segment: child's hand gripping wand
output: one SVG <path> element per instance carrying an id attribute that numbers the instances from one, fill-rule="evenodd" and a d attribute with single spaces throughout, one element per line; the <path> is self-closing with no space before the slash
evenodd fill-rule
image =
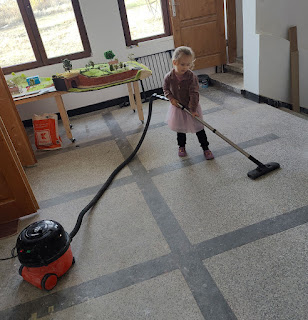
<path id="1" fill-rule="evenodd" d="M 262 163 L 252 156 L 230 140 L 197 116 L 193 116 L 191 112 L 190 112 L 188 108 L 178 103 L 178 106 L 184 111 L 201 123 L 206 127 L 225 141 L 253 162 L 259 166 L 255 169 L 247 173 L 248 177 L 254 180 L 255 179 L 270 172 L 279 168 L 281 168 L 279 164 L 275 162 L 272 162 L 265 164 Z M 169 101 L 169 99 L 163 96 L 157 94 L 153 94 L 152 97 L 163 100 Z"/>

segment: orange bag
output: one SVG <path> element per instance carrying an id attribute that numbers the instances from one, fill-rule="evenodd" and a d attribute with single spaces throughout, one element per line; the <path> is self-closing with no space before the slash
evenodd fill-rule
<path id="1" fill-rule="evenodd" d="M 62 141 L 58 133 L 58 119 L 56 114 L 46 114 L 40 115 L 34 115 L 33 119 L 33 125 L 35 136 L 35 144 L 38 150 L 45 150 L 58 149 L 62 147 Z"/>

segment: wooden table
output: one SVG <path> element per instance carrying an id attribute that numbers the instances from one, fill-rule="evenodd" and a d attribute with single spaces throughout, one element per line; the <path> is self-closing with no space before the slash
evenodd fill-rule
<path id="1" fill-rule="evenodd" d="M 72 125 L 71 125 L 63 102 L 62 95 L 71 92 L 65 91 L 56 91 L 52 92 L 46 93 L 40 95 L 32 96 L 25 96 L 14 99 L 15 105 L 20 105 L 35 101 L 44 99 L 54 97 L 66 132 L 67 137 L 73 142 L 75 142 L 75 138 L 73 136 L 71 131 Z M 137 109 L 139 120 L 144 124 L 144 117 L 142 108 L 142 104 L 139 86 L 138 81 L 146 78 L 151 75 L 151 71 L 145 70 L 141 70 L 140 76 L 138 80 L 125 83 L 127 84 L 129 99 L 131 107 L 134 111 Z"/>

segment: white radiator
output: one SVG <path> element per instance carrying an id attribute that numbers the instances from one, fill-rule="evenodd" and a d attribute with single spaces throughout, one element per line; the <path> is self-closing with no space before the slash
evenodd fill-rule
<path id="1" fill-rule="evenodd" d="M 135 58 L 137 61 L 147 66 L 152 72 L 152 76 L 149 77 L 141 81 L 143 91 L 148 91 L 158 89 L 163 87 L 163 81 L 165 74 L 172 70 L 172 61 L 171 59 L 173 50 L 168 51 L 154 54 L 142 57 Z"/>

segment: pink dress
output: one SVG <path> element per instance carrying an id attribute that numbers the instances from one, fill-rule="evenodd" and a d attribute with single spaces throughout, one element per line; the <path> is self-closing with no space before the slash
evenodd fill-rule
<path id="1" fill-rule="evenodd" d="M 195 133 L 201 131 L 204 127 L 203 125 L 194 118 L 180 108 L 176 107 L 171 104 L 170 103 L 166 118 L 166 121 L 170 129 L 177 132 L 186 133 Z M 199 115 L 199 119 L 203 119 L 200 104 L 198 104 L 196 111 Z"/>
<path id="2" fill-rule="evenodd" d="M 177 132 L 186 133 L 195 133 L 200 131 L 205 127 L 193 117 L 186 112 L 181 109 L 170 104 L 169 107 L 166 118 L 166 121 L 170 129 Z M 187 74 L 185 77 L 184 75 L 180 76 L 173 72 L 173 76 L 177 77 L 172 81 L 177 83 L 170 83 L 174 86 L 172 87 L 181 90 L 184 95 L 186 90 L 187 91 L 186 95 L 189 96 L 189 91 L 184 89 L 186 89 L 185 84 L 183 80 L 187 79 Z M 198 95 L 197 102 L 197 106 L 195 110 L 198 114 L 200 119 L 203 119 L 202 112 L 199 102 L 198 87 L 198 81 L 196 85 L 196 80 L 194 75 L 193 80 L 194 80 L 191 86 L 193 89 L 194 95 Z M 171 86 L 166 83 L 164 87 L 165 91 L 165 95 L 168 94 Z M 171 95 L 176 98 L 178 98 L 176 94 Z M 171 91 L 176 91 L 175 89 Z"/>

